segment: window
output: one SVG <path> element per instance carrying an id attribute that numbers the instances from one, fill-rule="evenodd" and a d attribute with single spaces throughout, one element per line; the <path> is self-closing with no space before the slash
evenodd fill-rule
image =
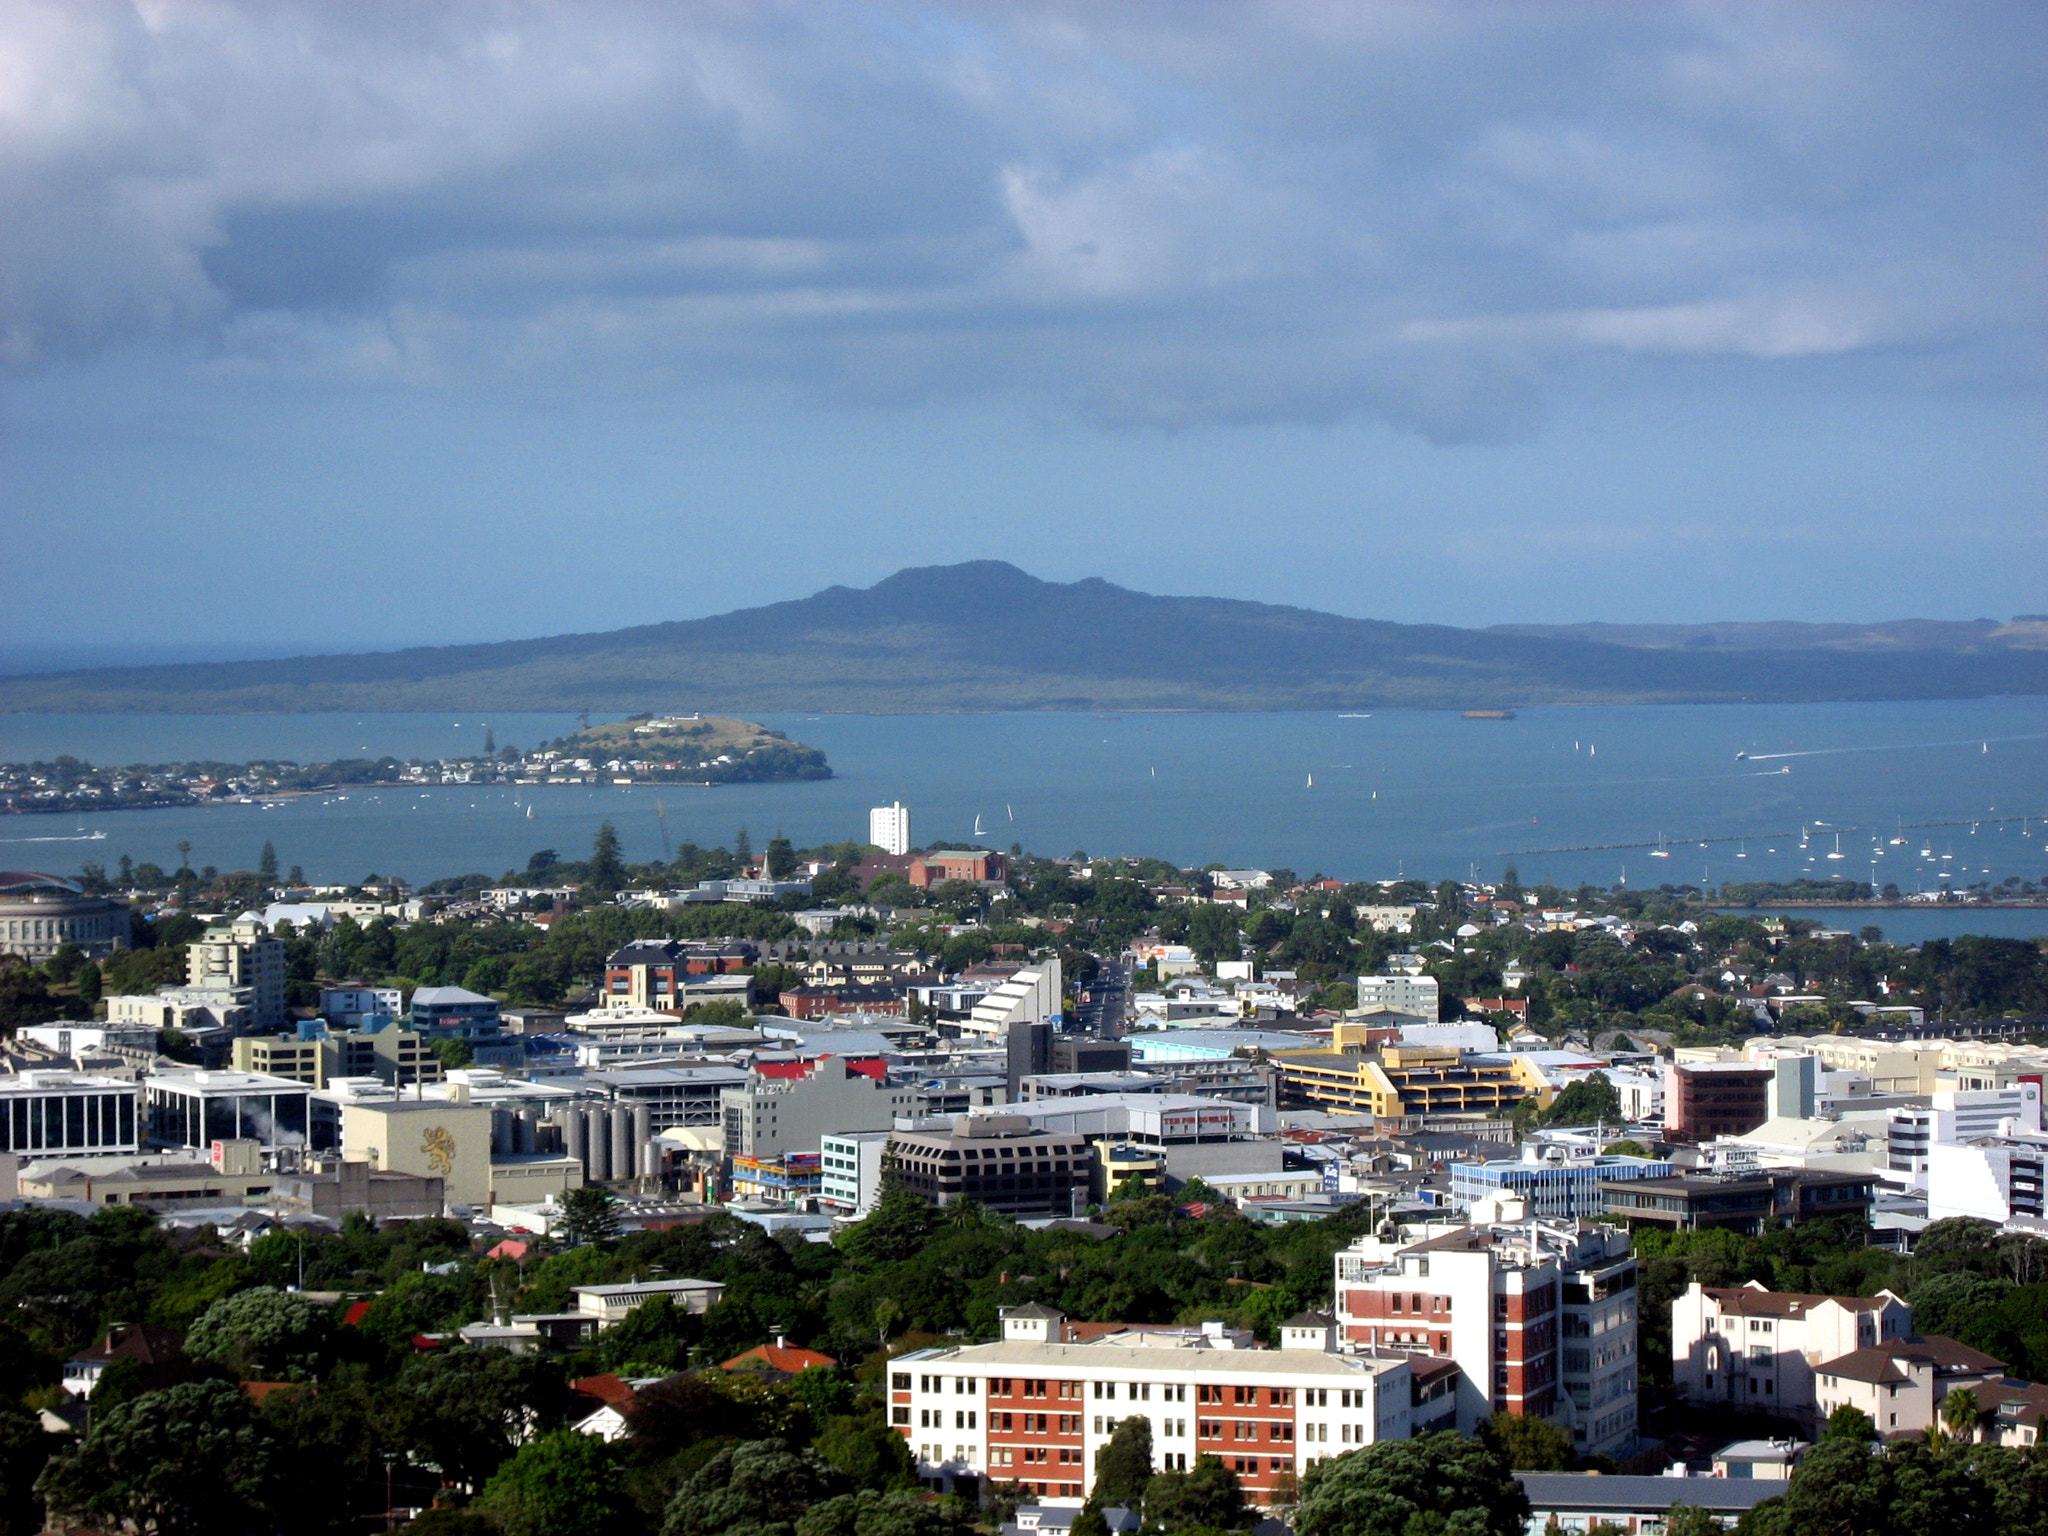
<path id="1" fill-rule="evenodd" d="M 897 1406 L 892 1409 L 891 1423 L 895 1425 L 906 1426 L 910 1423 L 910 1409 L 906 1406 Z"/>
<path id="2" fill-rule="evenodd" d="M 893 1373 L 892 1378 L 892 1390 L 910 1391 L 912 1384 L 912 1376 L 908 1373 Z"/>

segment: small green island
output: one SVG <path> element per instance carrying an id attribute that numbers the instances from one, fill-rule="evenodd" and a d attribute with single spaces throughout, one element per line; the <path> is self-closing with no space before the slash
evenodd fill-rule
<path id="1" fill-rule="evenodd" d="M 823 752 L 758 723 L 725 716 L 650 713 L 591 727 L 530 750 L 498 745 L 487 730 L 480 753 L 443 759 L 355 758 L 309 763 L 281 759 L 233 763 L 205 760 L 103 767 L 71 755 L 29 763 L 0 763 L 0 814 L 74 813 L 215 803 L 240 803 L 354 787 L 454 784 L 716 784 L 809 781 L 833 777 Z"/>

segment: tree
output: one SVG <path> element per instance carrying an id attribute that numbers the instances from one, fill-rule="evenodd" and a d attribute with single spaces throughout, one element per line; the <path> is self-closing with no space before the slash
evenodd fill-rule
<path id="1" fill-rule="evenodd" d="M 1844 1403 L 1830 1413 L 1822 1437 L 1824 1441 L 1849 1441 L 1859 1445 L 1866 1445 L 1877 1438 L 1876 1426 L 1868 1414 L 1851 1404 Z"/>
<path id="2" fill-rule="evenodd" d="M 1672 1505 L 1667 1514 L 1664 1529 L 1664 1536 L 1725 1536 L 1726 1530 L 1718 1517 L 1703 1507 L 1681 1503 Z"/>
<path id="3" fill-rule="evenodd" d="M 77 992 L 80 1002 L 89 1006 L 98 1003 L 102 998 L 104 990 L 103 971 L 96 961 L 87 961 L 78 971 L 75 982 Z"/>
<path id="4" fill-rule="evenodd" d="M 1447 1536 L 1521 1536 L 1531 1506 L 1504 1458 L 1484 1444 L 1449 1431 L 1413 1439 L 1380 1442 L 1342 1456 L 1313 1463 L 1305 1475 L 1294 1519 L 1295 1536 L 1419 1536 L 1440 1531 Z"/>
<path id="5" fill-rule="evenodd" d="M 668 1505 L 662 1529 L 663 1536 L 793 1536 L 796 1523 L 812 1507 L 851 1491 L 845 1476 L 811 1451 L 795 1449 L 786 1441 L 771 1439 L 745 1443 L 716 1455 L 690 1478 Z"/>
<path id="6" fill-rule="evenodd" d="M 1548 1419 L 1532 1415 L 1516 1415 L 1501 1411 L 1480 1426 L 1480 1438 L 1506 1459 L 1513 1471 L 1564 1471 L 1572 1466 L 1575 1456 L 1570 1434 Z"/>
<path id="7" fill-rule="evenodd" d="M 752 858 L 752 846 L 748 829 L 743 826 L 737 830 L 733 847 L 733 858 L 743 873 Z"/>
<path id="8" fill-rule="evenodd" d="M 37 1489 L 52 1508 L 114 1530 L 128 1524 L 141 1536 L 212 1536 L 216 1533 L 269 1531 L 273 1523 L 265 1511 L 279 1493 L 274 1474 L 275 1441 L 244 1395 L 230 1383 L 209 1380 L 146 1393 L 99 1416 L 82 1442 L 47 1471 Z"/>
<path id="9" fill-rule="evenodd" d="M 51 1441 L 38 1420 L 19 1406 L 10 1403 L 0 1407 L 0 1536 L 34 1536 L 44 1528 L 43 1507 L 35 1492 L 35 1483 L 46 1467 L 51 1453 Z"/>
<path id="10" fill-rule="evenodd" d="M 62 1016 L 63 1009 L 48 987 L 44 974 L 38 969 L 27 966 L 10 966 L 0 969 L 0 1035 L 11 1034 L 22 1027 L 50 1022 Z"/>
<path id="11" fill-rule="evenodd" d="M 847 1415 L 829 1419 L 812 1445 L 819 1456 L 852 1479 L 859 1487 L 884 1492 L 919 1488 L 917 1474 L 904 1437 L 875 1417 Z M 806 1371 L 804 1377 L 818 1373 Z"/>
<path id="12" fill-rule="evenodd" d="M 562 1215 L 561 1234 L 569 1247 L 578 1247 L 615 1238 L 620 1230 L 617 1202 L 609 1191 L 598 1185 L 583 1185 L 564 1192 L 560 1198 Z"/>
<path id="13" fill-rule="evenodd" d="M 539 1357 L 486 1349 L 458 1349 L 417 1355 L 401 1370 L 393 1398 L 395 1435 L 441 1469 L 446 1482 L 468 1488 L 480 1487 L 532 1432 L 556 1428 L 566 1416 L 569 1393 L 556 1368 Z"/>
<path id="14" fill-rule="evenodd" d="M 470 1067 L 474 1058 L 473 1045 L 468 1041 L 454 1035 L 430 1040 L 427 1047 L 447 1069 L 460 1069 Z"/>
<path id="15" fill-rule="evenodd" d="M 599 1438 L 560 1428 L 528 1442 L 490 1478 L 474 1507 L 495 1521 L 505 1536 L 605 1536 L 628 1516 L 633 1506 L 625 1493 L 620 1469 L 611 1448 Z"/>
<path id="16" fill-rule="evenodd" d="M 767 876 L 771 879 L 780 880 L 789 878 L 797 872 L 798 860 L 790 840 L 779 832 L 766 845 L 765 852 Z"/>
<path id="17" fill-rule="evenodd" d="M 1625 1138 L 1607 1144 L 1602 1150 L 1604 1155 L 1646 1158 L 1650 1156 L 1649 1149 L 1639 1142 L 1632 1139 Z"/>
<path id="18" fill-rule="evenodd" d="M 1966 1441 L 1973 1437 L 1981 1416 L 1979 1400 L 1968 1387 L 1958 1386 L 1951 1389 L 1943 1398 L 1940 1405 L 1940 1418 L 1950 1434 L 1960 1441 Z"/>
<path id="19" fill-rule="evenodd" d="M 277 881 L 279 870 L 279 862 L 273 843 L 266 839 L 259 854 L 258 875 L 264 882 L 273 884 Z"/>
<path id="20" fill-rule="evenodd" d="M 302 1296 L 263 1286 L 244 1290 L 213 1303 L 192 1326 L 185 1339 L 186 1354 L 223 1365 L 243 1379 L 276 1380 L 308 1380 L 316 1375 L 332 1330 L 327 1316 Z"/>
<path id="21" fill-rule="evenodd" d="M 1198 1529 L 1222 1531 L 1236 1530 L 1251 1523 L 1252 1513 L 1246 1504 L 1237 1474 L 1224 1466 L 1219 1456 L 1203 1453 L 1190 1471 L 1168 1470 L 1156 1474 L 1146 1486 L 1142 1505 L 1147 1526 L 1164 1534 Z"/>
<path id="22" fill-rule="evenodd" d="M 1622 1118 L 1619 1094 L 1605 1072 L 1596 1071 L 1572 1083 L 1559 1092 L 1544 1116 L 1545 1122 L 1552 1125 L 1582 1125 L 1602 1121 L 1618 1121 Z"/>
<path id="23" fill-rule="evenodd" d="M 935 1218 L 930 1206 L 904 1186 L 894 1168 L 884 1166 L 880 1194 L 868 1216 L 840 1231 L 834 1239 L 838 1247 L 857 1263 L 879 1264 L 903 1261 L 922 1253 L 935 1228 Z"/>
<path id="24" fill-rule="evenodd" d="M 607 821 L 600 826 L 594 840 L 592 853 L 584 883 L 586 887 L 605 898 L 627 884 L 628 877 L 621 856 L 620 840 L 613 824 Z"/>
<path id="25" fill-rule="evenodd" d="M 885 1493 L 868 1488 L 829 1499 L 811 1508 L 795 1524 L 795 1536 L 969 1536 L 973 1529 L 959 1500 L 927 1501 L 921 1492 L 900 1491 Z"/>
<path id="26" fill-rule="evenodd" d="M 1133 1415 L 1117 1421 L 1109 1442 L 1098 1456 L 1096 1477 L 1087 1507 L 1098 1510 L 1119 1507 L 1142 1511 L 1147 1486 L 1153 1478 L 1151 1420 L 1146 1417 Z"/>

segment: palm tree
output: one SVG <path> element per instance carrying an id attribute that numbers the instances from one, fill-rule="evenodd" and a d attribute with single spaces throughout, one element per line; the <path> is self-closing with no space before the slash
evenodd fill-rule
<path id="1" fill-rule="evenodd" d="M 1975 1394 L 1968 1387 L 1958 1386 L 1945 1395 L 1940 1405 L 1940 1417 L 1950 1433 L 1959 1441 L 1966 1441 L 1973 1437 L 1980 1418 L 1980 1404 Z"/>

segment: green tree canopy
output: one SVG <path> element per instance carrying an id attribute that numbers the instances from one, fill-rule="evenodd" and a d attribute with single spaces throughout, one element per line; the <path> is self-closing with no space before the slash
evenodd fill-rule
<path id="1" fill-rule="evenodd" d="M 751 1441 L 720 1453 L 693 1475 L 669 1503 L 662 1529 L 664 1536 L 796 1536 L 796 1522 L 814 1507 L 851 1491 L 846 1476 L 809 1450 L 797 1450 L 784 1440 Z"/>
<path id="2" fill-rule="evenodd" d="M 1134 1414 L 1118 1421 L 1109 1442 L 1098 1455 L 1096 1476 L 1087 1507 L 1098 1510 L 1121 1507 L 1141 1512 L 1147 1487 L 1153 1478 L 1151 1420 Z"/>
<path id="3" fill-rule="evenodd" d="M 795 1524 L 795 1536 L 970 1536 L 973 1528 L 960 1501 L 951 1499 L 928 1501 L 921 1492 L 881 1492 L 871 1488 L 830 1498 L 808 1510 Z"/>
<path id="4" fill-rule="evenodd" d="M 316 1375 L 332 1333 L 328 1316 L 303 1296 L 260 1285 L 217 1300 L 195 1321 L 184 1341 L 188 1355 L 220 1364 L 246 1380 L 307 1380 Z"/>
<path id="5" fill-rule="evenodd" d="M 592 854 L 587 870 L 585 885 L 602 897 L 609 898 L 610 894 L 624 887 L 629 878 L 621 856 L 621 845 L 617 831 L 611 822 L 607 821 L 600 826 L 594 840 Z"/>
<path id="6" fill-rule="evenodd" d="M 916 1489 L 919 1485 L 915 1467 L 905 1439 L 876 1416 L 844 1415 L 828 1419 L 812 1445 L 820 1457 L 850 1477 L 860 1488 L 886 1492 Z"/>
<path id="7" fill-rule="evenodd" d="M 560 1197 L 562 1217 L 560 1230 L 564 1241 L 571 1248 L 616 1238 L 621 1228 L 616 1199 L 603 1186 L 586 1184 L 566 1191 Z"/>
<path id="8" fill-rule="evenodd" d="M 1380 1442 L 1341 1456 L 1312 1463 L 1304 1478 L 1294 1521 L 1295 1536 L 1522 1536 L 1530 1504 L 1502 1455 L 1479 1442 L 1448 1431 L 1409 1440 Z"/>
<path id="9" fill-rule="evenodd" d="M 130 1525 L 141 1536 L 216 1536 L 220 1533 L 269 1532 L 275 1523 L 267 1511 L 278 1499 L 275 1441 L 256 1416 L 247 1398 L 232 1384 L 210 1380 L 143 1394 L 101 1416 L 76 1448 L 52 1465 L 37 1487 L 52 1508 L 112 1529 Z"/>
<path id="10" fill-rule="evenodd" d="M 1254 1512 L 1246 1504 L 1238 1477 L 1215 1454 L 1202 1454 L 1191 1470 L 1168 1469 L 1155 1475 L 1145 1487 L 1143 1506 L 1147 1529 L 1164 1535 L 1195 1530 L 1231 1531 L 1250 1525 Z"/>
<path id="11" fill-rule="evenodd" d="M 1494 1415 L 1480 1427 L 1480 1438 L 1506 1459 L 1513 1471 L 1566 1471 L 1574 1464 L 1575 1454 L 1570 1433 L 1546 1418 L 1502 1412 Z"/>
<path id="12" fill-rule="evenodd" d="M 1878 1437 L 1876 1427 L 1870 1416 L 1861 1409 L 1845 1403 L 1833 1410 L 1829 1416 L 1822 1437 L 1824 1441 L 1845 1441 L 1863 1447 Z"/>
<path id="13" fill-rule="evenodd" d="M 610 1536 L 628 1516 L 632 1506 L 625 1493 L 620 1468 L 612 1450 L 602 1439 L 560 1428 L 528 1442 L 492 1475 L 474 1507 L 493 1520 L 506 1536 Z"/>

